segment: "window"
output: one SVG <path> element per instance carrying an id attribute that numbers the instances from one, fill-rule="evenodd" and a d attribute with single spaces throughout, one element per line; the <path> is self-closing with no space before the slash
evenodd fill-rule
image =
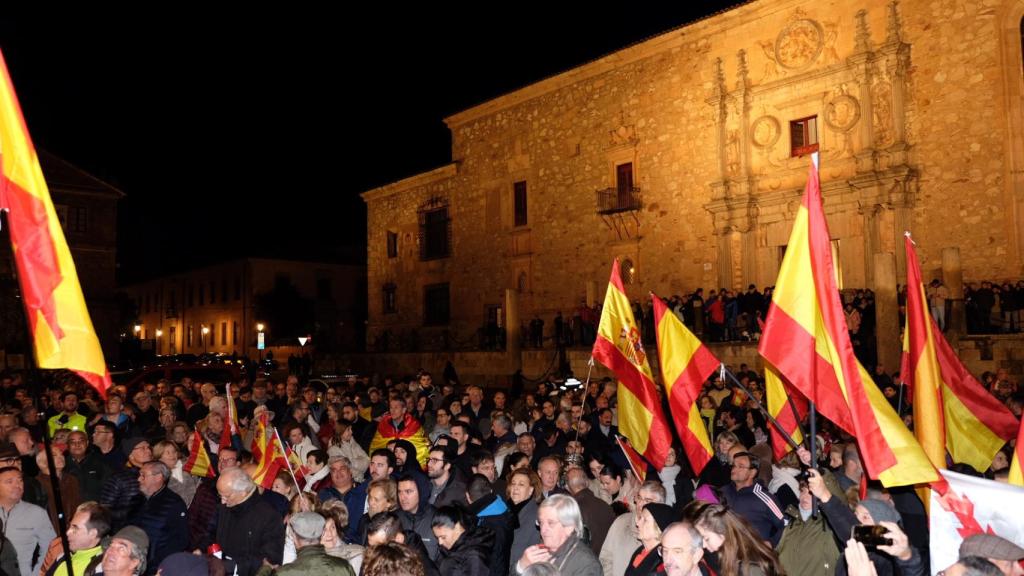
<path id="1" fill-rule="evenodd" d="M 323 277 L 317 279 L 317 298 L 323 300 L 330 300 L 332 297 L 332 283 L 330 278 Z"/>
<path id="2" fill-rule="evenodd" d="M 388 231 L 387 234 L 387 254 L 388 258 L 398 258 L 398 235 L 396 232 Z"/>
<path id="3" fill-rule="evenodd" d="M 169 326 L 169 353 L 173 355 L 177 353 L 176 338 L 176 326 Z"/>
<path id="4" fill-rule="evenodd" d="M 616 188 L 618 200 L 618 209 L 628 209 L 633 207 L 634 189 L 634 181 L 633 166 L 631 162 L 616 165 Z"/>
<path id="5" fill-rule="evenodd" d="M 791 156 L 801 156 L 818 151 L 818 145 L 817 116 L 812 116 L 803 119 L 795 120 L 790 122 L 791 147 Z"/>
<path id="6" fill-rule="evenodd" d="M 87 232 L 88 228 L 88 209 L 84 207 L 70 207 L 67 212 L 67 224 L 66 229 L 71 232 Z"/>
<path id="7" fill-rule="evenodd" d="M 426 285 L 424 291 L 424 325 L 431 326 L 448 325 L 450 317 L 449 283 Z"/>
<path id="8" fill-rule="evenodd" d="M 633 284 L 635 277 L 635 267 L 633 263 L 629 258 L 622 261 L 620 269 L 620 276 L 621 280 L 624 285 L 629 285 Z"/>
<path id="9" fill-rule="evenodd" d="M 514 226 L 525 226 L 528 224 L 527 201 L 527 183 L 524 181 L 514 183 L 513 191 L 514 197 Z"/>
<path id="10" fill-rule="evenodd" d="M 383 313 L 386 314 L 396 313 L 397 309 L 396 292 L 397 288 L 395 284 L 391 283 L 386 283 L 383 288 Z"/>
<path id="11" fill-rule="evenodd" d="M 419 210 L 420 238 L 420 250 L 421 260 L 430 260 L 444 258 L 450 256 L 451 224 L 448 207 L 443 199 L 434 198 L 424 207 Z"/>
<path id="12" fill-rule="evenodd" d="M 232 345 L 237 346 L 239 337 L 239 331 L 238 322 L 234 320 L 233 324 L 232 337 Z"/>
<path id="13" fill-rule="evenodd" d="M 221 345 L 227 345 L 227 322 L 221 322 Z"/>
<path id="14" fill-rule="evenodd" d="M 192 325 L 188 325 L 187 330 L 187 348 L 191 348 L 193 345 L 193 334 L 194 330 Z"/>

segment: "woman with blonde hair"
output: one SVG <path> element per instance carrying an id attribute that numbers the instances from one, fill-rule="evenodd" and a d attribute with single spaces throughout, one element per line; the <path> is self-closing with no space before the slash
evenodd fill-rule
<path id="1" fill-rule="evenodd" d="M 359 545 L 345 543 L 343 537 L 349 525 L 349 512 L 343 502 L 339 500 L 330 500 L 321 504 L 317 511 L 327 520 L 321 540 L 327 554 L 347 560 L 357 575 L 364 562 L 364 547 Z"/>
<path id="2" fill-rule="evenodd" d="M 745 519 L 720 504 L 712 504 L 704 507 L 694 526 L 704 539 L 704 548 L 709 552 L 717 555 L 720 576 L 782 576 L 784 571 L 774 551 L 766 544 Z"/>
<path id="3" fill-rule="evenodd" d="M 181 497 L 187 507 L 191 504 L 200 482 L 199 478 L 183 470 L 183 463 L 177 445 L 169 440 L 161 440 L 155 444 L 152 451 L 154 460 L 158 460 L 164 463 L 170 471 L 171 475 L 166 486 L 173 492 Z"/>

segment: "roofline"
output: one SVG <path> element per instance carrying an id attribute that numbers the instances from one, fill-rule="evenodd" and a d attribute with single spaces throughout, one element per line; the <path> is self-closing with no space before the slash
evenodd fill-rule
<path id="1" fill-rule="evenodd" d="M 386 185 L 366 191 L 360 195 L 365 203 L 382 199 L 392 195 L 398 194 L 407 190 L 435 182 L 455 177 L 458 173 L 458 162 L 453 162 L 429 171 L 420 173 Z"/>
<path id="2" fill-rule="evenodd" d="M 63 158 L 46 150 L 41 149 L 40 152 L 57 161 L 89 180 L 95 182 L 98 187 L 114 195 L 119 199 L 123 198 L 127 195 L 118 188 L 107 182 L 82 169 Z M 73 191 L 79 188 L 73 185 L 64 185 L 59 187 L 62 190 Z M 51 183 L 48 180 L 47 185 L 57 188 L 60 183 L 56 182 Z"/>
<path id="3" fill-rule="evenodd" d="M 734 5 L 639 41 L 559 73 L 547 77 L 464 110 L 445 117 L 444 121 L 448 128 L 453 131 L 459 126 L 492 114 L 603 73 L 613 68 L 628 64 L 679 45 L 698 29 L 711 27 L 710 20 L 754 3 L 754 0 L 737 0 Z"/>

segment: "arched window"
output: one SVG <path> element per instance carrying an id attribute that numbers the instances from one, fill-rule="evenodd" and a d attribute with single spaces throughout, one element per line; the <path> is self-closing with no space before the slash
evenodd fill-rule
<path id="1" fill-rule="evenodd" d="M 527 291 L 527 275 L 525 271 L 520 273 L 517 279 L 517 292 L 523 293 Z"/>

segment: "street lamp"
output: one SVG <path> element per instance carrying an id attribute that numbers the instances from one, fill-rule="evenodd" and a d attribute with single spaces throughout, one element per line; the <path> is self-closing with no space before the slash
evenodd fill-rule
<path id="1" fill-rule="evenodd" d="M 204 325 L 202 325 L 201 332 L 203 341 L 204 349 L 204 355 L 207 351 L 208 338 L 207 337 L 210 332 L 210 328 Z"/>
<path id="2" fill-rule="evenodd" d="M 260 322 L 256 326 L 258 333 L 258 339 L 257 344 L 259 359 L 259 365 L 262 366 L 262 351 L 265 345 L 264 335 L 264 331 L 265 327 L 264 323 Z"/>
<path id="3" fill-rule="evenodd" d="M 163 335 L 163 331 L 159 328 L 155 330 L 155 336 L 157 340 L 157 354 L 160 354 L 161 350 L 160 342 L 159 340 Z"/>
<path id="4" fill-rule="evenodd" d="M 141 324 L 135 324 L 133 327 L 133 331 L 135 335 L 136 338 L 139 338 L 141 333 L 142 328 Z"/>

